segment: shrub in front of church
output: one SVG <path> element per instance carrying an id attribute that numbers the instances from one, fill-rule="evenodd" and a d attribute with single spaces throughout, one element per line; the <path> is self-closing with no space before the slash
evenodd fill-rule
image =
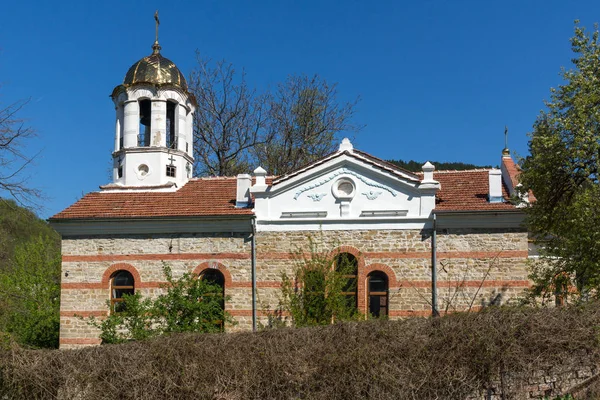
<path id="1" fill-rule="evenodd" d="M 324 252 L 320 252 L 318 246 L 313 238 L 309 238 L 309 252 L 305 253 L 299 250 L 295 255 L 296 263 L 293 275 L 282 274 L 282 281 L 280 302 L 277 312 L 269 318 L 269 327 L 275 327 L 285 325 L 288 321 L 295 327 L 326 325 L 336 321 L 358 320 L 361 315 L 357 308 L 355 295 L 357 288 L 356 270 L 355 259 L 351 259 L 345 254 L 341 254 L 333 259 Z"/>
<path id="2" fill-rule="evenodd" d="M 170 267 L 165 265 L 163 271 L 167 283 L 162 286 L 164 292 L 155 299 L 144 298 L 138 293 L 131 295 L 125 295 L 122 301 L 115 310 L 114 304 L 108 317 L 102 320 L 90 318 L 89 323 L 101 331 L 100 336 L 103 344 L 118 343 L 134 340 L 141 340 L 166 334 L 184 332 L 190 332 L 209 333 L 222 331 L 225 323 L 233 323 L 231 316 L 223 310 L 224 298 L 220 287 L 191 273 L 186 273 L 181 277 L 177 279 L 173 277 Z M 110 301 L 106 304 L 111 307 Z"/>
<path id="3" fill-rule="evenodd" d="M 93 400 L 116 399 L 154 400 L 171 399 L 304 399 L 350 400 L 357 399 L 530 399 L 555 398 L 570 393 L 577 399 L 599 399 L 600 390 L 586 397 L 583 392 L 598 382 L 600 359 L 599 323 L 600 319 L 600 302 L 591 302 L 579 307 L 536 308 L 520 307 L 491 307 L 476 313 L 458 313 L 436 318 L 412 318 L 398 321 L 372 320 L 296 329 L 274 329 L 257 333 L 241 332 L 222 335 L 175 334 L 149 340 L 74 350 L 33 351 L 15 347 L 8 350 L 0 349 L 0 399 L 78 399 Z"/>

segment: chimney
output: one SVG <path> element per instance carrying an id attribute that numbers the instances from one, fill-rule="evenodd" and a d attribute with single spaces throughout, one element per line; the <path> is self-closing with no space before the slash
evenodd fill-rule
<path id="1" fill-rule="evenodd" d="M 435 182 L 433 178 L 433 173 L 435 169 L 434 165 L 428 161 L 422 166 L 423 175 L 423 179 L 422 182 L 426 183 Z"/>
<path id="2" fill-rule="evenodd" d="M 489 172 L 489 190 L 488 199 L 490 203 L 500 203 L 504 201 L 502 190 L 502 174 L 501 170 L 497 169 L 491 169 Z"/>
<path id="3" fill-rule="evenodd" d="M 250 203 L 250 195 L 249 188 L 250 190 L 252 180 L 250 174 L 238 174 L 237 177 L 237 187 L 236 204 L 236 208 L 241 208 L 248 207 Z"/>
<path id="4" fill-rule="evenodd" d="M 267 173 L 266 170 L 259 166 L 259 167 L 254 170 L 254 174 L 256 178 L 255 185 L 256 186 L 261 187 L 266 186 L 266 177 Z"/>

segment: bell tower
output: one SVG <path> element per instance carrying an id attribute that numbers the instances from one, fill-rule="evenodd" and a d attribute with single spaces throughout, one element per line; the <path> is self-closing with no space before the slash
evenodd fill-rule
<path id="1" fill-rule="evenodd" d="M 189 93 L 185 78 L 173 62 L 161 55 L 161 47 L 158 41 L 159 18 L 156 11 L 156 38 L 150 55 L 141 59 L 130 67 L 126 74 L 122 84 L 115 87 L 111 95 L 116 111 L 115 146 L 113 154 L 113 183 L 100 187 L 104 190 L 154 190 L 165 191 L 176 190 L 184 185 L 192 177 L 193 157 L 193 114 L 196 108 L 196 101 L 193 95 Z"/>

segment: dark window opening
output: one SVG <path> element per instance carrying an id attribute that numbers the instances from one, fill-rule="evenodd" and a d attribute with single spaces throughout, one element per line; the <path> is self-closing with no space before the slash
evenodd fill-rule
<path id="1" fill-rule="evenodd" d="M 189 143 L 186 142 L 186 153 L 189 152 Z"/>
<path id="2" fill-rule="evenodd" d="M 151 126 L 151 101 L 147 99 L 139 101 L 139 110 L 140 120 L 138 140 L 138 146 L 141 147 L 146 146 L 150 146 Z"/>
<path id="3" fill-rule="evenodd" d="M 220 296 L 220 306 L 223 311 L 225 304 L 224 306 L 225 295 L 224 291 L 225 287 L 225 282 L 224 275 L 217 269 L 205 269 L 200 275 L 200 279 L 204 280 L 211 284 L 219 287 L 219 291 L 214 293 L 208 293 L 207 296 Z M 214 321 L 215 326 L 217 326 L 220 330 L 224 330 L 224 325 L 222 320 L 217 320 L 219 321 Z"/>
<path id="4" fill-rule="evenodd" d="M 357 309 L 358 307 L 357 298 L 358 300 L 357 291 L 358 259 L 350 253 L 340 253 L 335 259 L 335 268 L 336 272 L 340 273 L 343 280 L 342 295 L 345 297 L 346 305 L 349 309 Z"/>
<path id="5" fill-rule="evenodd" d="M 169 177 L 176 177 L 176 166 L 172 165 L 167 165 L 166 168 L 166 176 Z"/>
<path id="6" fill-rule="evenodd" d="M 117 170 L 117 174 L 118 178 L 122 178 L 123 176 L 123 166 L 121 165 L 119 165 Z"/>
<path id="7" fill-rule="evenodd" d="M 111 276 L 110 283 L 110 287 L 111 293 L 110 297 L 111 309 L 112 312 L 120 312 L 125 311 L 124 295 L 132 295 L 135 293 L 134 280 L 132 275 L 129 271 L 121 270 L 116 272 Z"/>
<path id="8" fill-rule="evenodd" d="M 177 104 L 169 101 L 167 102 L 166 119 L 166 133 L 167 131 L 166 140 L 167 140 L 166 144 L 168 148 L 177 148 L 175 129 L 175 112 Z"/>
<path id="9" fill-rule="evenodd" d="M 368 299 L 369 315 L 376 318 L 388 316 L 388 282 L 387 275 L 380 271 L 374 271 L 368 275 L 367 279 L 368 281 Z"/>
<path id="10" fill-rule="evenodd" d="M 121 135 L 119 139 L 119 150 L 123 149 L 124 145 L 124 137 Z"/>

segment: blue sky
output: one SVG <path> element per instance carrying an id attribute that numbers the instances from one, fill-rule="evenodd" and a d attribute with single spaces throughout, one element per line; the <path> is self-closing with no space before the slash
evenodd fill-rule
<path id="1" fill-rule="evenodd" d="M 154 37 L 154 10 L 160 9 L 162 54 L 176 63 L 185 76 L 194 67 L 196 50 L 209 59 L 224 59 L 245 70 L 248 82 L 259 90 L 274 86 L 290 74 L 318 74 L 330 82 L 337 82 L 341 102 L 360 97 L 354 122 L 366 126 L 355 136 L 354 147 L 385 159 L 456 161 L 497 165 L 504 142 L 504 125 L 509 127 L 509 148 L 519 155 L 527 154 L 527 135 L 551 88 L 560 84 L 560 66 L 570 67 L 571 52 L 569 43 L 575 18 L 590 30 L 600 18 L 600 1 L 521 0 L 517 1 L 274 1 L 116 1 L 6 2 L 1 6 L 0 47 L 0 107 L 23 98 L 32 98 L 21 114 L 40 135 L 27 145 L 30 155 L 42 151 L 29 171 L 31 185 L 42 190 L 47 197 L 39 216 L 47 218 L 109 181 L 109 170 L 114 141 L 114 108 L 108 94 L 121 83 L 129 66 L 150 53 Z"/>

